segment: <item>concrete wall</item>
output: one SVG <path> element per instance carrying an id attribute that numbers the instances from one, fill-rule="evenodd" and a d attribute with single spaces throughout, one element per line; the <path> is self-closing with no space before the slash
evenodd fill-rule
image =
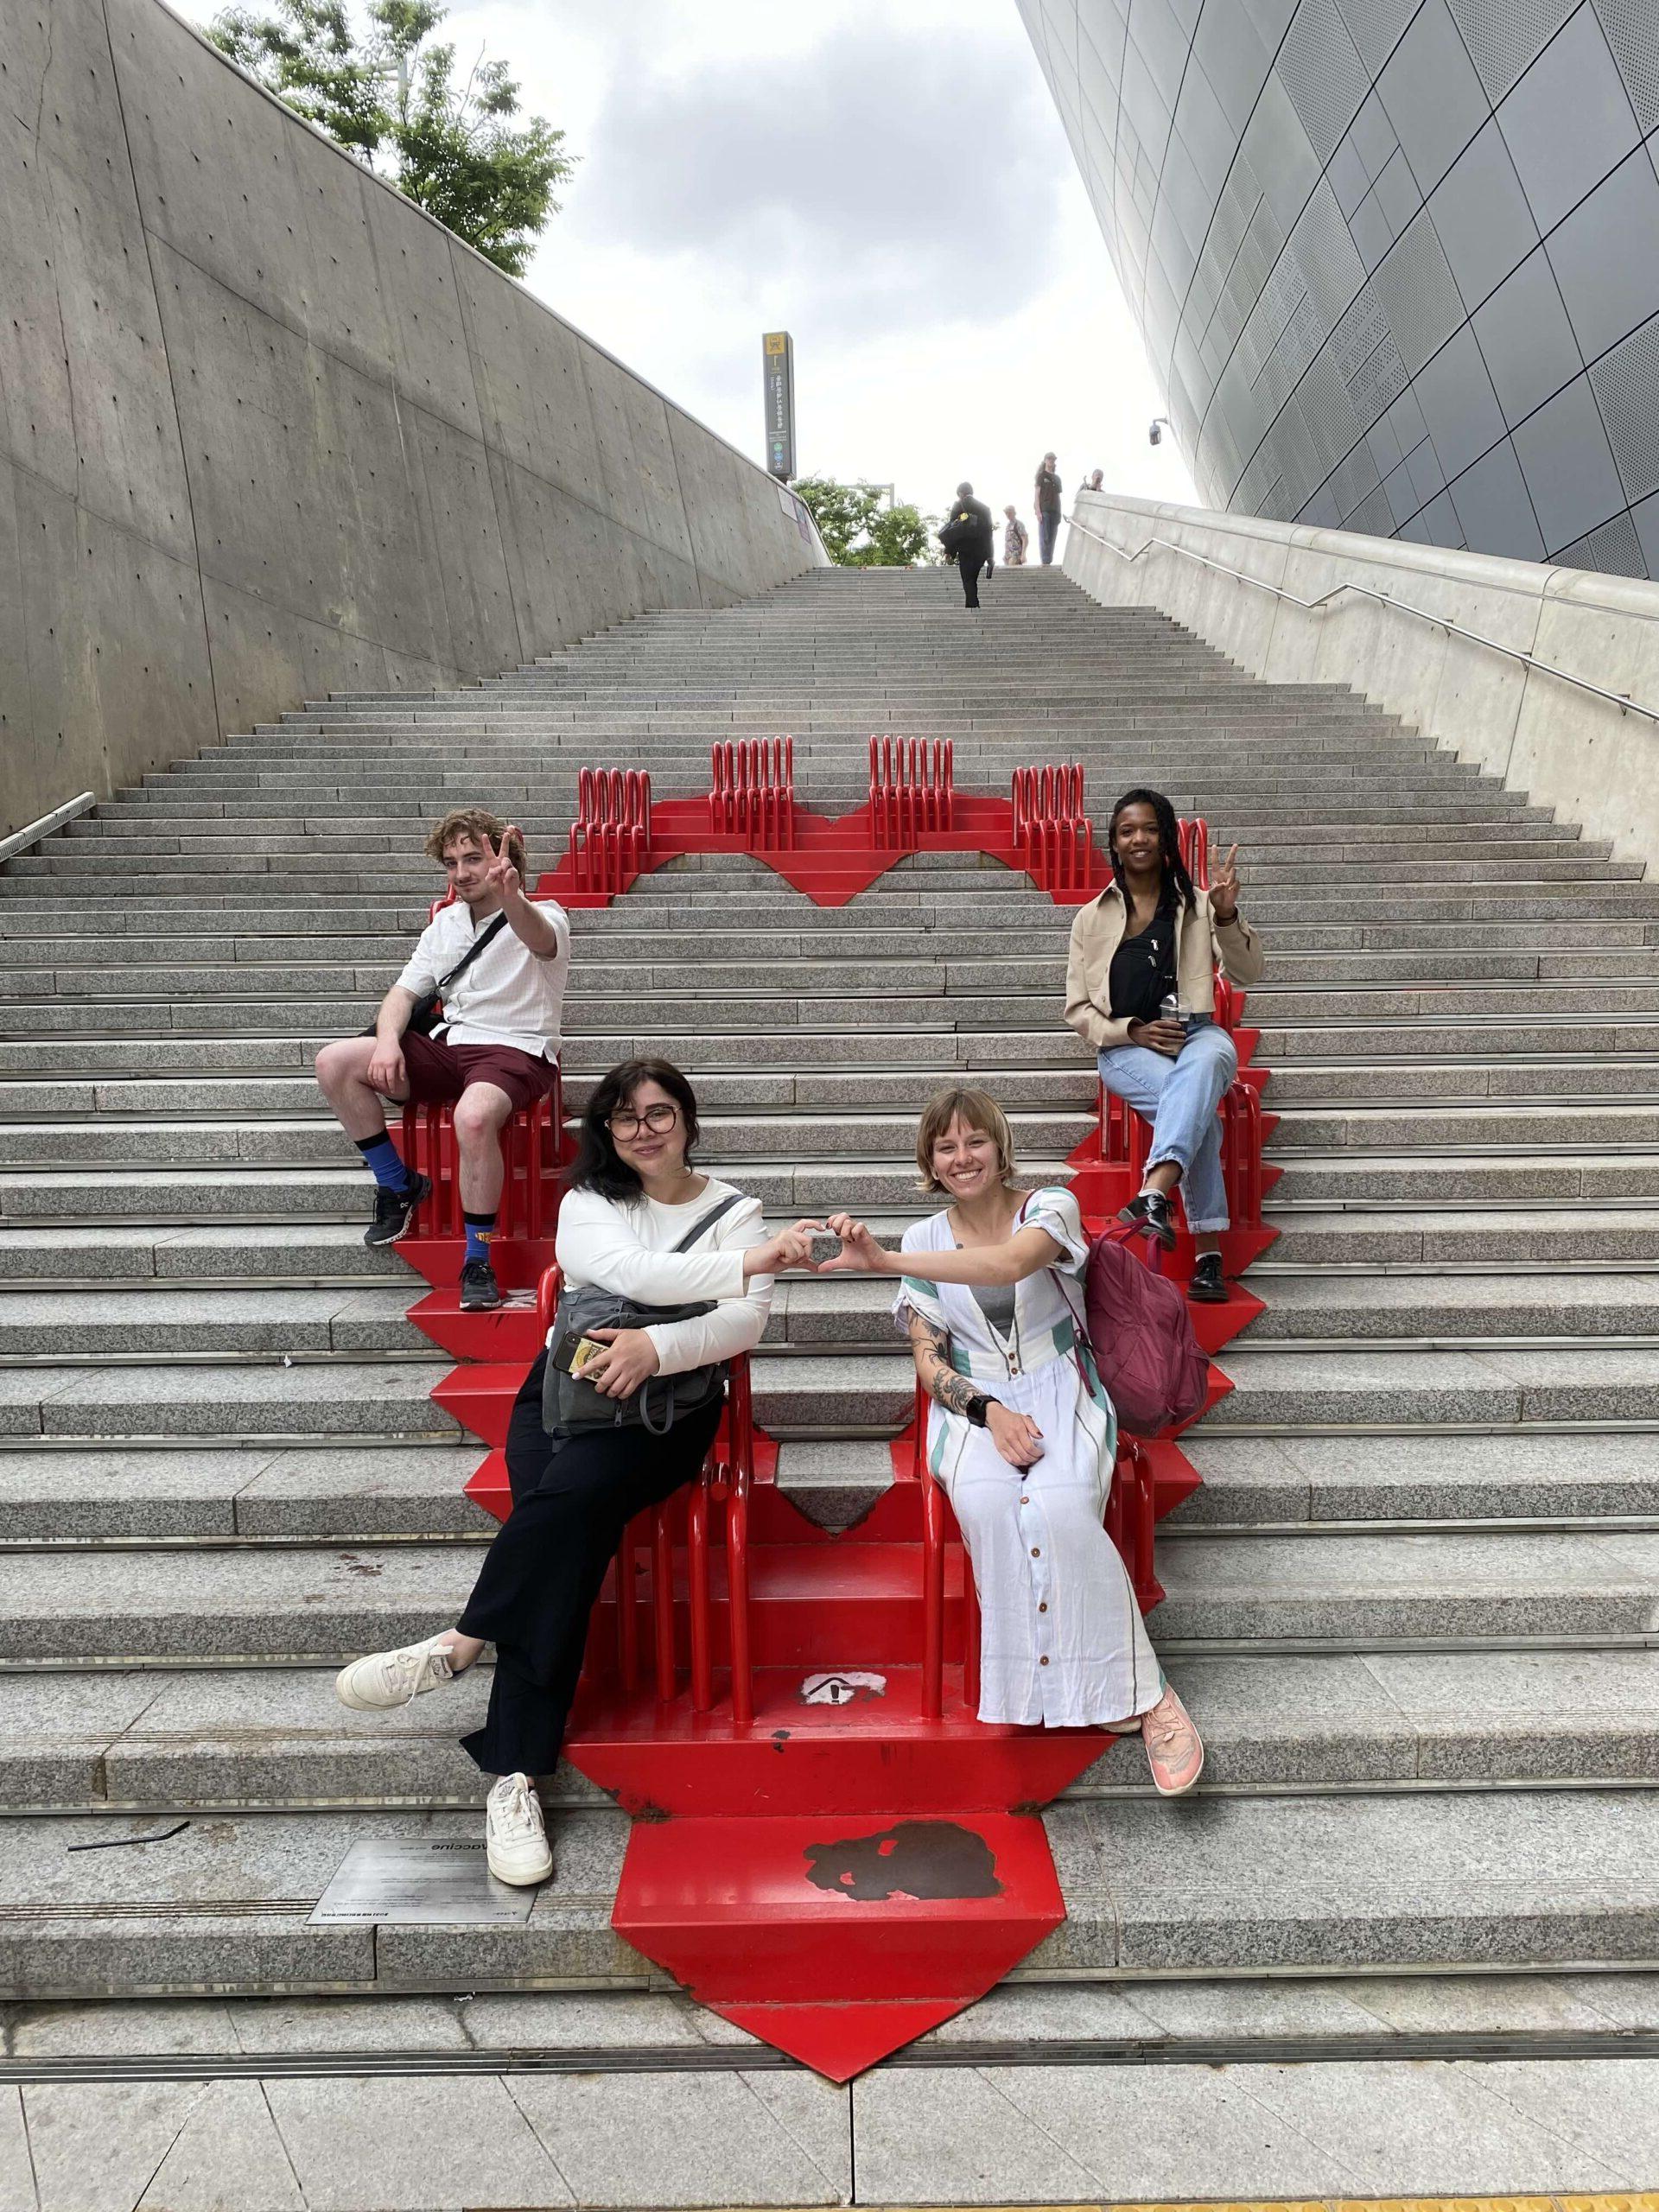
<path id="1" fill-rule="evenodd" d="M 1313 613 L 1168 550 L 1141 550 L 1155 537 L 1311 601 L 1345 582 L 1365 586 L 1659 710 L 1659 584 L 1113 496 L 1079 497 L 1063 556 L 1066 571 L 1103 602 L 1158 606 L 1252 672 L 1275 682 L 1341 682 L 1595 836 L 1611 838 L 1616 855 L 1659 866 L 1659 724 L 1494 651 L 1351 593 Z"/>
<path id="2" fill-rule="evenodd" d="M 330 687 L 427 688 L 497 671 L 651 607 L 728 604 L 823 562 L 816 534 L 772 479 L 289 114 L 155 0 L 47 0 L 0 13 L 0 817 L 11 829 L 85 787 L 102 793 Z"/>

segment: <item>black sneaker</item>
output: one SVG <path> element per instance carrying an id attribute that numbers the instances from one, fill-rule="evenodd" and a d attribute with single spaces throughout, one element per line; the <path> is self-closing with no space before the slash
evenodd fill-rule
<path id="1" fill-rule="evenodd" d="M 1136 1228 L 1146 1236 L 1157 1242 L 1166 1249 L 1174 1249 L 1176 1235 L 1170 1216 L 1168 1198 L 1160 1192 L 1143 1192 L 1120 1212 L 1117 1217 L 1120 1222 Z"/>
<path id="2" fill-rule="evenodd" d="M 484 1312 L 496 1309 L 503 1304 L 503 1298 L 489 1260 L 481 1258 L 467 1262 L 462 1268 L 460 1281 L 460 1310 L 463 1312 Z"/>
<path id="3" fill-rule="evenodd" d="M 399 1239 L 409 1229 L 416 1209 L 431 1193 L 432 1185 L 426 1176 L 415 1173 L 403 1192 L 395 1192 L 377 1185 L 372 1221 L 363 1240 L 371 1248 L 388 1244 Z"/>
<path id="4" fill-rule="evenodd" d="M 1201 1303 L 1227 1303 L 1230 1295 L 1224 1274 L 1221 1255 L 1217 1253 L 1205 1253 L 1197 1258 L 1186 1293 L 1188 1301 Z"/>

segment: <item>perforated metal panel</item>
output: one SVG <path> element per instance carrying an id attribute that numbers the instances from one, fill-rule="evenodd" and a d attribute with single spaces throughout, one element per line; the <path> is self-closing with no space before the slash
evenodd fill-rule
<path id="1" fill-rule="evenodd" d="M 1274 66 L 1321 162 L 1329 159 L 1370 90 L 1371 79 L 1344 21 L 1336 0 L 1301 0 Z"/>
<path id="2" fill-rule="evenodd" d="M 1366 67 L 1373 76 L 1379 72 L 1406 27 L 1422 4 L 1424 0 L 1338 0 L 1348 29 Z"/>
<path id="3" fill-rule="evenodd" d="M 1371 276 L 1373 286 L 1386 311 L 1392 331 L 1408 369 L 1414 374 L 1465 318 L 1462 299 L 1427 209 L 1407 227 Z"/>
<path id="4" fill-rule="evenodd" d="M 1580 0 L 1447 0 L 1489 99 L 1495 104 L 1511 88 L 1549 38 L 1570 16 Z"/>
<path id="5" fill-rule="evenodd" d="M 1149 353 L 1164 374 L 1180 442 L 1205 499 L 1249 512 L 1307 518 L 1535 559 L 1573 532 L 1573 559 L 1637 573 L 1644 547 L 1659 562 L 1659 529 L 1615 516 L 1621 493 L 1659 515 L 1659 257 L 1629 200 L 1597 181 L 1624 158 L 1620 176 L 1651 175 L 1634 133 L 1659 130 L 1659 0 L 1016 0 L 1029 22 Z M 1171 144 L 1168 100 L 1202 26 L 1207 97 L 1230 121 L 1221 140 Z M 1491 175 L 1466 158 L 1491 105 L 1503 100 L 1502 158 Z M 1444 480 L 1491 431 L 1490 380 L 1513 435 L 1471 461 L 1448 490 Z M 1528 279 L 1503 273 L 1532 244 L 1531 224 L 1553 233 Z M 1268 52 L 1275 60 L 1243 152 L 1230 139 L 1262 91 Z M 1618 340 L 1585 382 L 1581 364 Z M 1248 27 L 1238 38 L 1216 32 L 1223 18 Z"/>
<path id="6" fill-rule="evenodd" d="M 1343 518 L 1344 527 L 1363 534 L 1386 537 L 1394 535 L 1395 526 L 1392 511 L 1385 491 L 1380 486 L 1366 495 L 1365 499 Z"/>
<path id="7" fill-rule="evenodd" d="M 1552 556 L 1554 565 L 1642 577 L 1648 573 L 1634 522 L 1627 512 L 1615 517 Z"/>
<path id="8" fill-rule="evenodd" d="M 1659 0 L 1594 0 L 1596 12 L 1634 109 L 1645 133 L 1659 124 Z"/>
<path id="9" fill-rule="evenodd" d="M 1655 316 L 1608 353 L 1590 371 L 1590 380 L 1626 494 L 1633 502 L 1659 488 L 1659 315 Z"/>

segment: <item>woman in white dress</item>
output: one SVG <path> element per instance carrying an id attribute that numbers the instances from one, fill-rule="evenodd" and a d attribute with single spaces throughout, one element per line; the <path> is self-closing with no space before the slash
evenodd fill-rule
<path id="1" fill-rule="evenodd" d="M 909 1332 L 918 1375 L 930 1396 L 927 1463 L 951 1503 L 970 1559 L 982 1610 L 981 1721 L 1141 1732 L 1154 1782 L 1162 1795 L 1179 1794 L 1197 1782 L 1205 1758 L 1198 1732 L 1154 1655 L 1126 1569 L 1102 1523 L 1117 1447 L 1116 1412 L 1096 1372 L 1079 1319 L 1088 1247 L 1075 1198 L 1058 1185 L 1022 1194 L 1010 1186 L 1014 1166 L 1010 1128 L 997 1103 L 982 1090 L 956 1087 L 934 1096 L 918 1124 L 917 1154 L 924 1190 L 948 1194 L 949 1208 L 911 1226 L 895 1255 L 846 1213 L 830 1218 L 842 1249 L 819 1271 L 846 1269 L 903 1276 L 893 1309 Z"/>

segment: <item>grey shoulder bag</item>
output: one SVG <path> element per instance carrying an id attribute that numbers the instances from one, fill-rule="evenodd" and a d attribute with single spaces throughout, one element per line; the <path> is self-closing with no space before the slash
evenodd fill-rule
<path id="1" fill-rule="evenodd" d="M 592 1383 L 560 1368 L 550 1356 L 543 1375 L 542 1425 L 550 1435 L 638 1424 L 657 1436 L 665 1435 L 677 1419 L 717 1399 L 726 1385 L 727 1363 L 713 1363 L 671 1376 L 650 1376 L 637 1391 L 620 1399 L 603 1395 Z M 626 1330 L 702 1317 L 715 1310 L 715 1300 L 705 1300 L 670 1306 L 646 1306 L 597 1287 L 562 1289 L 553 1324 L 553 1353 L 569 1338 L 592 1335 L 596 1330 Z M 743 1194 L 734 1192 L 708 1211 L 671 1250 L 676 1255 L 688 1252 L 714 1224 L 739 1203 Z"/>

